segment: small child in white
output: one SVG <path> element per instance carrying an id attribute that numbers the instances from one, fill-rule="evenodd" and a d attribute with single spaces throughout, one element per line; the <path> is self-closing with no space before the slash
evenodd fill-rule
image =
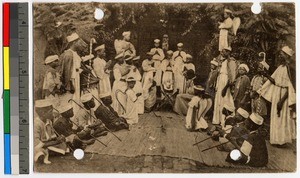
<path id="1" fill-rule="evenodd" d="M 126 92 L 126 99 L 127 97 L 126 104 L 126 110 L 124 116 L 125 119 L 127 120 L 128 124 L 132 125 L 138 123 L 138 108 L 139 106 L 137 101 L 139 96 L 141 96 L 141 93 L 135 93 L 133 89 L 135 85 L 136 82 L 134 78 L 132 77 L 128 77 L 126 81 L 128 86 Z"/>

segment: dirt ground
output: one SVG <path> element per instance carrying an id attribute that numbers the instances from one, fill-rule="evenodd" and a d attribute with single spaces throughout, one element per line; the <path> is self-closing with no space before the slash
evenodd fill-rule
<path id="1" fill-rule="evenodd" d="M 132 158 L 123 157 L 119 156 L 112 156 L 96 154 L 86 154 L 82 160 L 77 160 L 70 154 L 68 155 L 51 157 L 50 160 L 52 162 L 51 166 L 43 164 L 35 164 L 34 170 L 36 172 L 59 173 L 59 172 L 78 173 L 249 173 L 253 172 L 260 173 L 276 172 L 277 171 L 266 169 L 258 169 L 234 168 L 210 167 L 191 160 L 185 159 L 181 159 L 168 157 L 156 156 L 140 156 Z"/>

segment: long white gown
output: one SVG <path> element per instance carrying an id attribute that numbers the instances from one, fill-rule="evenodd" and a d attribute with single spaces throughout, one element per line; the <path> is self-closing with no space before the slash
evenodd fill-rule
<path id="1" fill-rule="evenodd" d="M 222 63 L 216 85 L 216 92 L 214 106 L 214 110 L 212 123 L 215 124 L 220 124 L 223 126 L 225 121 L 224 120 L 222 117 L 222 111 L 224 103 L 226 103 L 231 106 L 234 107 L 234 103 L 232 95 L 230 92 L 230 89 L 227 90 L 225 97 L 222 97 L 222 91 L 226 85 L 229 79 L 228 76 L 228 70 L 227 68 L 228 60 L 226 60 L 222 62 Z"/>
<path id="2" fill-rule="evenodd" d="M 271 76 L 275 81 L 276 85 L 274 85 L 268 80 L 262 87 L 258 92 L 263 97 L 268 101 L 272 103 L 271 109 L 270 120 L 271 118 L 270 125 L 270 144 L 280 144 L 291 143 L 293 138 L 294 140 L 296 136 L 296 132 L 295 121 L 291 117 L 291 112 L 290 107 L 296 103 L 296 95 L 295 91 L 288 74 L 288 70 L 286 66 L 280 65 Z M 277 114 L 277 103 L 279 102 L 281 97 L 283 97 L 286 92 L 288 92 L 288 97 L 284 103 L 279 117 Z"/>
<path id="3" fill-rule="evenodd" d="M 183 51 L 175 51 L 173 54 L 172 60 L 174 61 L 174 65 L 173 70 L 175 77 L 175 88 L 178 89 L 179 89 L 179 93 L 183 93 L 184 88 L 185 78 L 183 75 L 184 65 L 185 60 L 186 62 L 186 53 Z"/>
<path id="4" fill-rule="evenodd" d="M 161 85 L 162 71 L 161 67 L 161 63 L 163 60 L 165 56 L 163 50 L 160 48 L 153 48 L 149 51 L 155 54 L 153 55 L 152 59 L 153 63 L 154 61 L 154 68 L 156 69 L 156 73 L 154 77 L 155 82 L 156 80 L 156 85 L 159 86 Z"/>
<path id="5" fill-rule="evenodd" d="M 99 79 L 99 97 L 101 98 L 112 95 L 111 94 L 111 89 L 110 78 L 109 74 L 105 72 L 105 67 L 107 62 L 105 60 L 98 57 L 94 59 L 93 66 L 94 70 L 96 74 Z"/>
<path id="6" fill-rule="evenodd" d="M 124 114 L 126 107 L 126 96 L 125 92 L 127 87 L 126 79 L 126 75 L 122 75 L 121 68 L 124 67 L 117 63 L 114 67 L 113 70 L 113 72 L 115 80 L 113 84 L 112 93 L 112 106 L 115 111 L 120 115 Z M 126 64 L 121 64 L 124 65 Z"/>
<path id="7" fill-rule="evenodd" d="M 137 101 L 135 101 L 139 104 L 135 105 L 139 108 L 137 109 L 138 114 L 143 114 L 144 112 L 144 103 L 143 88 L 141 80 L 142 80 L 142 77 L 139 71 L 135 66 L 131 66 L 131 68 L 129 74 L 127 74 L 127 78 L 129 77 L 133 77 L 136 81 L 136 83 L 133 89 L 134 92 L 137 93 L 142 93 L 142 95 L 138 97 Z"/>
<path id="8" fill-rule="evenodd" d="M 225 20 L 219 25 L 220 32 L 219 35 L 219 51 L 222 51 L 226 46 L 227 48 L 229 44 L 228 43 L 228 33 L 231 28 L 232 28 L 233 24 L 233 20 L 229 17 Z"/>

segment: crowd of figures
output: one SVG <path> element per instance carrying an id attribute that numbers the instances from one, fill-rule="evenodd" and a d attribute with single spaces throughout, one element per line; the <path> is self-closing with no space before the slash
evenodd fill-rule
<path id="1" fill-rule="evenodd" d="M 35 153 L 35 160 L 48 164 L 52 163 L 48 160 L 49 154 L 64 154 L 77 148 L 83 149 L 88 145 L 97 141 L 106 146 L 97 138 L 122 129 L 127 129 L 139 122 L 139 115 L 156 110 L 162 109 L 167 105 L 173 107 L 174 112 L 185 117 L 185 126 L 188 131 L 195 131 L 206 132 L 215 140 L 221 142 L 217 150 L 229 152 L 226 161 L 254 166 L 265 166 L 268 161 L 268 154 L 263 130 L 267 130 L 271 144 L 281 147 L 295 139 L 295 106 L 296 100 L 293 82 L 291 78 L 289 65 L 293 55 L 293 50 L 287 46 L 282 47 L 279 58 L 281 63 L 271 76 L 268 71 L 269 67 L 266 61 L 266 53 L 262 52 L 258 53 L 257 67 L 256 75 L 251 79 L 247 76 L 250 67 L 231 56 L 230 36 L 235 34 L 237 29 L 234 25 L 230 9 L 224 9 L 225 20 L 219 23 L 220 34 L 219 41 L 219 47 L 220 55 L 211 60 L 211 69 L 205 85 L 199 85 L 196 75 L 195 67 L 193 57 L 185 52 L 183 43 L 179 42 L 175 51 L 168 49 L 169 45 L 164 43 L 169 36 L 164 34 L 161 48 L 161 39 L 155 39 L 153 47 L 146 54 L 147 58 L 140 62 L 141 57 L 137 55 L 134 45 L 130 41 L 130 31 L 122 32 L 123 39 L 114 41 L 116 54 L 114 60 L 106 60 L 106 44 L 98 44 L 93 38 L 88 46 L 74 30 L 66 36 L 67 48 L 62 54 L 46 56 L 44 61 L 47 66 L 43 82 L 43 99 L 35 100 L 35 109 L 37 116 L 34 121 Z M 90 49 L 89 55 L 80 56 L 81 51 Z M 233 158 L 231 152 L 238 151 L 238 156 Z"/>

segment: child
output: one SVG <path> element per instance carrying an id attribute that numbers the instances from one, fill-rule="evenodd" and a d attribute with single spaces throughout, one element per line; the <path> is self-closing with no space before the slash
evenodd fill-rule
<path id="1" fill-rule="evenodd" d="M 138 108 L 139 106 L 137 104 L 138 97 L 141 96 L 141 93 L 135 93 L 133 89 L 135 85 L 136 82 L 134 78 L 132 77 L 128 77 L 126 81 L 128 86 L 126 92 L 126 98 L 127 96 L 126 104 L 126 110 L 124 116 L 125 119 L 127 120 L 128 124 L 132 125 L 137 123 L 138 121 Z"/>
<path id="2" fill-rule="evenodd" d="M 245 64 L 240 64 L 238 68 L 238 72 L 239 76 L 236 80 L 234 88 L 234 92 L 233 96 L 235 107 L 238 108 L 240 107 L 242 99 L 243 99 L 245 94 L 247 90 L 250 86 L 250 80 L 248 76 L 246 75 L 249 71 L 249 69 L 247 65 Z"/>

